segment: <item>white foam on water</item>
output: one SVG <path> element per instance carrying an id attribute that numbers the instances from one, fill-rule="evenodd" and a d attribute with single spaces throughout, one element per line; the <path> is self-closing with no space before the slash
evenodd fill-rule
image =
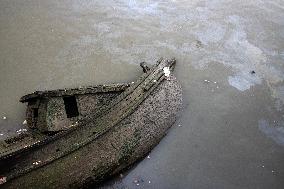
<path id="1" fill-rule="evenodd" d="M 249 89 L 256 84 L 261 84 L 261 80 L 260 78 L 246 75 L 245 76 L 241 75 L 236 75 L 234 76 L 229 76 L 228 79 L 229 84 L 237 89 L 241 91 L 244 91 Z"/>

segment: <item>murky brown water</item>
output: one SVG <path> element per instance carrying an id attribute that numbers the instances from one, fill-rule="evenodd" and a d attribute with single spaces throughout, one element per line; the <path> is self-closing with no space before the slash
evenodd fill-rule
<path id="1" fill-rule="evenodd" d="M 264 0 L 242 1 L 202 0 L 184 1 L 92 1 L 37 1 L 1 0 L 0 8 L 0 117 L 6 116 L 6 120 L 0 119 L 0 140 L 13 134 L 16 129 L 23 127 L 25 105 L 18 103 L 19 98 L 24 94 L 39 90 L 128 81 L 134 80 L 142 73 L 138 63 L 144 61 L 152 63 L 160 57 L 176 57 L 178 61 L 175 73 L 183 86 L 184 94 L 184 107 L 179 120 L 169 133 L 147 158 L 141 162 L 129 172 L 123 174 L 123 178 L 108 182 L 101 188 L 269 188 L 283 188 L 284 184 L 284 106 L 284 63 L 284 2 L 275 0 L 268 2 Z"/>

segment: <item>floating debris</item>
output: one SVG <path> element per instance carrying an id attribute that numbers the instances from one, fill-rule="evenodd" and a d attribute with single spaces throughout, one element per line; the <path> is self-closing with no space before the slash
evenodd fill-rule
<path id="1" fill-rule="evenodd" d="M 214 85 L 215 84 L 218 82 L 214 81 Z"/>
<path id="2" fill-rule="evenodd" d="M 196 40 L 196 44 L 195 44 L 197 48 L 199 48 L 203 46 L 201 41 L 200 40 Z"/>
<path id="3" fill-rule="evenodd" d="M 22 124 L 25 125 L 27 124 L 27 120 L 24 120 Z"/>
<path id="4" fill-rule="evenodd" d="M 209 83 L 210 83 L 210 81 L 205 79 L 204 82 Z"/>
<path id="5" fill-rule="evenodd" d="M 155 83 L 158 81 L 154 80 L 152 81 Z"/>
<path id="6" fill-rule="evenodd" d="M 3 136 L 5 134 L 1 133 L 0 132 L 0 136 Z"/>
<path id="7" fill-rule="evenodd" d="M 3 120 L 6 120 L 8 118 L 5 116 L 3 116 Z"/>
<path id="8" fill-rule="evenodd" d="M 144 182 L 144 180 L 142 178 L 138 179 L 140 178 L 135 178 L 133 182 L 135 184 L 138 186 L 141 185 L 139 184 Z"/>
<path id="9" fill-rule="evenodd" d="M 151 182 L 152 181 L 148 181 L 149 185 Z"/>
<path id="10" fill-rule="evenodd" d="M 169 67 L 164 67 L 163 70 L 166 77 L 169 77 L 170 75 L 170 71 Z"/>
<path id="11" fill-rule="evenodd" d="M 181 124 L 179 124 L 178 127 L 181 127 Z"/>
<path id="12" fill-rule="evenodd" d="M 150 159 L 150 155 L 148 155 L 147 158 Z"/>
<path id="13" fill-rule="evenodd" d="M 249 73 L 253 74 L 257 73 L 253 70 Z"/>
<path id="14" fill-rule="evenodd" d="M 134 84 L 136 82 L 131 82 L 131 84 Z"/>

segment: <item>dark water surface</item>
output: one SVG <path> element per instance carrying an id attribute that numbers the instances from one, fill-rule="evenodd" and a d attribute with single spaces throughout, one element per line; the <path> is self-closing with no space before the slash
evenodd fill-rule
<path id="1" fill-rule="evenodd" d="M 84 0 L 86 1 L 0 0 L 0 118 L 7 117 L 0 120 L 0 140 L 14 134 L 16 130 L 23 127 L 25 108 L 18 100 L 24 94 L 39 90 L 133 81 L 142 73 L 138 63 L 144 61 L 152 63 L 160 57 L 176 57 L 178 63 L 176 67 L 175 74 L 182 84 L 184 103 L 180 118 L 161 142 L 146 158 L 119 178 L 105 183 L 101 188 L 211 188 L 284 188 L 284 68 L 284 3 L 280 0 L 267 1 L 263 0 L 241 1 L 216 0 L 168 1 L 137 1 L 133 0 L 107 1 Z"/>

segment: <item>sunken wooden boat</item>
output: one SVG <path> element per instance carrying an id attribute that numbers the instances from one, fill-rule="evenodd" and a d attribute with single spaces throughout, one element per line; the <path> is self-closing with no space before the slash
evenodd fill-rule
<path id="1" fill-rule="evenodd" d="M 22 97 L 20 102 L 27 102 L 27 124 L 29 129 L 19 133 L 16 137 L 12 137 L 0 142 L 0 188 L 81 188 L 98 183 L 128 167 L 136 161 L 146 156 L 153 147 L 158 144 L 169 128 L 175 121 L 182 102 L 181 87 L 172 73 L 176 61 L 161 59 L 150 68 L 143 63 L 141 65 L 144 72 L 137 81 L 127 84 L 97 85 L 98 86 L 48 91 L 38 91 Z"/>

